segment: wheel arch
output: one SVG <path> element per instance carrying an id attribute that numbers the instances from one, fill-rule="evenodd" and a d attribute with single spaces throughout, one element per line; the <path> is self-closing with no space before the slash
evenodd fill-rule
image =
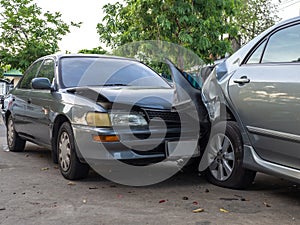
<path id="1" fill-rule="evenodd" d="M 230 110 L 228 106 L 224 106 L 226 107 L 226 120 L 229 121 L 233 121 L 237 122 L 237 121 L 234 115 L 231 110 Z"/>
<path id="2" fill-rule="evenodd" d="M 226 103 L 222 103 L 222 106 L 220 107 L 224 107 L 224 111 L 226 111 L 227 112 L 222 114 L 215 122 L 215 123 L 225 121 L 232 121 L 237 123 L 239 130 L 242 136 L 243 143 L 249 145 L 251 145 L 251 143 L 248 135 L 247 132 L 246 128 L 244 126 L 242 121 L 236 111 Z"/>
<path id="3" fill-rule="evenodd" d="M 228 105 L 224 103 L 223 104 L 222 102 L 220 107 L 222 110 L 220 114 L 221 114 L 215 121 L 215 123 L 225 121 L 233 121 L 237 122 L 237 120 L 234 114 Z"/>
<path id="4" fill-rule="evenodd" d="M 55 121 L 54 119 L 51 135 L 51 144 L 53 159 L 54 162 L 57 162 L 57 152 L 55 152 L 55 151 L 57 144 L 57 137 L 59 130 L 59 129 L 63 123 L 68 122 L 70 123 L 70 121 L 67 117 L 67 116 L 61 114 L 57 116 L 56 115 Z"/>

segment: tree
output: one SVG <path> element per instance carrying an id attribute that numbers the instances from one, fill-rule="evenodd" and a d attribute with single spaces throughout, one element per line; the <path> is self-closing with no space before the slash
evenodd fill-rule
<path id="1" fill-rule="evenodd" d="M 241 10 L 237 13 L 236 18 L 238 29 L 239 27 L 240 40 L 238 40 L 240 46 L 246 43 L 262 32 L 276 23 L 280 19 L 277 15 L 278 9 L 278 5 L 272 0 L 243 0 L 243 4 L 241 6 Z M 281 1 L 279 0 L 278 3 Z"/>
<path id="2" fill-rule="evenodd" d="M 4 78 L 3 74 L 11 69 L 11 65 L 2 65 L 4 66 L 0 66 L 0 79 L 4 79 Z"/>
<path id="3" fill-rule="evenodd" d="M 33 3 L 33 0 L 0 0 L 2 11 L 0 14 L 1 21 L 0 26 L 1 33 L 0 38 L 0 59 L 2 65 L 9 64 L 14 68 L 18 68 L 24 71 L 33 61 L 42 56 L 55 53 L 59 50 L 58 43 L 62 38 L 65 35 L 70 32 L 70 26 L 80 27 L 80 23 L 71 22 L 70 24 L 66 23 L 61 19 L 61 15 L 59 12 L 51 13 L 48 11 L 44 14 L 39 6 Z"/>
<path id="4" fill-rule="evenodd" d="M 103 7 L 105 15 L 102 22 L 97 25 L 97 31 L 100 36 L 100 40 L 113 49 L 124 44 L 141 40 L 160 40 L 175 43 L 188 48 L 193 51 L 203 59 L 208 62 L 213 60 L 219 56 L 223 56 L 227 52 L 231 52 L 231 44 L 229 40 L 224 38 L 224 34 L 234 37 L 237 35 L 237 30 L 233 19 L 239 6 L 239 0 L 209 0 L 179 0 L 175 1 L 171 0 L 125 0 L 125 4 L 118 3 L 112 4 L 108 4 Z"/>
<path id="5" fill-rule="evenodd" d="M 105 54 L 108 52 L 100 46 L 92 49 L 83 49 L 78 52 L 78 53 L 89 54 Z"/>

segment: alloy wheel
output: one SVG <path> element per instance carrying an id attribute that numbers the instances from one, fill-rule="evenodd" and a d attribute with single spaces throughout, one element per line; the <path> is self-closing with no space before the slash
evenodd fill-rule
<path id="1" fill-rule="evenodd" d="M 215 178 L 216 179 L 220 181 L 224 181 L 228 179 L 231 175 L 233 171 L 235 163 L 235 157 L 233 145 L 229 138 L 226 135 L 219 133 L 212 138 L 211 143 L 211 150 L 209 155 L 210 163 L 209 169 L 211 173 Z"/>

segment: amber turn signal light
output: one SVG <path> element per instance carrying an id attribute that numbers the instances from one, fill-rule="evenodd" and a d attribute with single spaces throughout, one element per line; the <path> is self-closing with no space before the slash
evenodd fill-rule
<path id="1" fill-rule="evenodd" d="M 119 141 L 119 137 L 116 135 L 93 135 L 93 140 L 97 142 L 117 142 Z"/>

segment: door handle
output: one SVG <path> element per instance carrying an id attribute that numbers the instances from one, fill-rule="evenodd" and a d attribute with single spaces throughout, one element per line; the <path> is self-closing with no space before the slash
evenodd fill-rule
<path id="1" fill-rule="evenodd" d="M 28 104 L 31 104 L 32 101 L 31 98 L 28 98 L 27 100 Z"/>
<path id="2" fill-rule="evenodd" d="M 242 77 L 238 79 L 234 79 L 233 82 L 236 83 L 241 84 L 245 84 L 250 82 L 250 80 L 251 79 L 247 78 L 247 76 L 242 76 Z"/>

